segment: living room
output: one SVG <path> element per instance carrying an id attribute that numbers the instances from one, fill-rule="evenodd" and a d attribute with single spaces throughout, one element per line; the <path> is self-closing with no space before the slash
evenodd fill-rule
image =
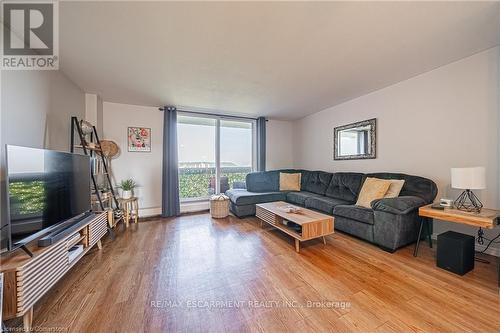
<path id="1" fill-rule="evenodd" d="M 430 332 L 498 332 L 500 264 L 500 136 L 500 2 L 143 2 L 2 2 L 1 136 L 2 324 L 4 330 L 53 330 L 69 332 L 285 331 Z"/>

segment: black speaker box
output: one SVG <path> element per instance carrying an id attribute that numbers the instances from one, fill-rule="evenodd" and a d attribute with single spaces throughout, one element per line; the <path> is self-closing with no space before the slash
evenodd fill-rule
<path id="1" fill-rule="evenodd" d="M 464 275 L 465 274 L 474 268 L 475 247 L 474 243 L 476 239 L 472 236 L 450 231 L 437 235 L 437 266 L 441 268 L 460 275 Z"/>

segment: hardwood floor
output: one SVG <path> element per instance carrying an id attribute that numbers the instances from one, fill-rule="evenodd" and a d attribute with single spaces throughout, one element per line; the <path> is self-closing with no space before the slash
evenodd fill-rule
<path id="1" fill-rule="evenodd" d="M 500 307 L 496 274 L 497 263 L 485 264 L 476 262 L 475 270 L 461 277 L 435 267 L 434 252 L 423 243 L 418 258 L 412 256 L 413 245 L 390 254 L 370 244 L 340 233 L 327 237 L 327 246 L 320 240 L 305 241 L 299 255 L 294 250 L 292 238 L 268 227 L 262 229 L 256 218 L 240 219 L 232 217 L 216 220 L 204 213 L 171 219 L 160 219 L 132 225 L 125 231 L 120 226 L 115 240 L 105 239 L 102 252 L 94 249 L 73 268 L 35 307 L 33 326 L 41 328 L 55 328 L 62 332 L 215 332 L 219 331 L 314 332 L 405 332 L 414 331 L 437 332 L 498 332 L 500 325 Z"/>

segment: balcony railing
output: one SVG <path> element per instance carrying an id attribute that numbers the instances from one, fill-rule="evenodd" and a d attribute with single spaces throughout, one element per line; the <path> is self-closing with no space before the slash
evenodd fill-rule
<path id="1" fill-rule="evenodd" d="M 215 167 L 209 167 L 205 168 L 179 168 L 179 192 L 181 200 L 198 199 L 206 198 L 215 193 Z M 252 171 L 252 167 L 222 167 L 221 171 L 220 192 L 223 193 L 227 190 L 233 188 L 236 182 L 244 182 L 247 174 Z"/>

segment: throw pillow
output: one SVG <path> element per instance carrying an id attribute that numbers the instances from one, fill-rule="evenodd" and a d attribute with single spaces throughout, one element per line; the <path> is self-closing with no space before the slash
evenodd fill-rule
<path id="1" fill-rule="evenodd" d="M 368 177 L 365 181 L 360 192 L 357 200 L 356 205 L 368 208 L 371 208 L 371 202 L 374 200 L 383 198 L 389 188 L 391 183 L 387 181 L 375 178 Z"/>
<path id="2" fill-rule="evenodd" d="M 398 197 L 400 193 L 405 182 L 405 180 L 400 180 L 392 179 L 387 181 L 391 182 L 389 188 L 384 196 L 384 198 L 394 198 Z"/>
<path id="3" fill-rule="evenodd" d="M 280 173 L 280 191 L 300 191 L 301 187 L 301 173 Z"/>

